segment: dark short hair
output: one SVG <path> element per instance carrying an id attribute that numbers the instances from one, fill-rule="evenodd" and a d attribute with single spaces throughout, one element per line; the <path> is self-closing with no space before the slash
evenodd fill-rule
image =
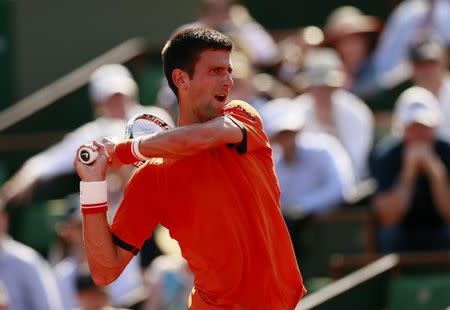
<path id="1" fill-rule="evenodd" d="M 174 69 L 180 69 L 188 73 L 191 78 L 194 73 L 194 68 L 202 51 L 209 49 L 216 50 L 224 50 L 231 51 L 233 47 L 233 44 L 230 38 L 223 34 L 215 30 L 204 27 L 195 27 L 193 28 L 188 28 L 175 33 L 166 43 L 162 51 L 162 58 L 165 76 L 170 87 L 178 97 L 177 88 L 172 79 L 172 73 Z"/>

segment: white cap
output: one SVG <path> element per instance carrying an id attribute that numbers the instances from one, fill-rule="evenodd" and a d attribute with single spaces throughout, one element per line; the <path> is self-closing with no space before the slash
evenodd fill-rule
<path id="1" fill-rule="evenodd" d="M 125 95 L 135 100 L 138 95 L 138 87 L 131 74 L 126 67 L 119 64 L 110 64 L 106 65 L 103 65 L 93 72 L 90 78 L 89 88 L 89 92 L 92 102 L 97 104 L 101 104 L 111 96 L 117 93 Z"/>
<path id="2" fill-rule="evenodd" d="M 277 98 L 266 103 L 261 110 L 261 116 L 264 124 L 264 128 L 267 135 L 270 138 L 274 137 L 277 134 L 282 131 L 299 131 L 303 127 L 304 123 L 304 118 L 301 107 L 293 102 L 291 98 Z"/>
<path id="3" fill-rule="evenodd" d="M 431 128 L 435 127 L 441 123 L 442 116 L 437 98 L 429 91 L 423 87 L 414 86 L 404 91 L 399 97 L 396 102 L 394 110 L 393 121 L 394 131 L 403 132 L 405 128 L 414 123 L 419 123 Z"/>
<path id="4" fill-rule="evenodd" d="M 346 76 L 343 70 L 343 64 L 341 59 L 337 52 L 330 48 L 318 48 L 310 50 L 306 55 L 303 63 L 304 71 L 297 76 L 294 80 L 294 85 L 300 92 L 310 87 L 321 86 L 340 87 L 344 85 L 346 78 Z"/>

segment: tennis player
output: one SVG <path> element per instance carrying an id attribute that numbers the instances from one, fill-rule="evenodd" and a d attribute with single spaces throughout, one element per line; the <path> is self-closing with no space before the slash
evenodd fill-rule
<path id="1" fill-rule="evenodd" d="M 179 108 L 178 128 L 117 143 L 106 140 L 102 143 L 94 142 L 100 156 L 92 165 L 84 165 L 76 157 L 75 165 L 80 178 L 81 210 L 83 217 L 85 245 L 93 278 L 99 284 L 104 285 L 114 281 L 149 237 L 158 223 L 168 228 L 172 237 L 178 241 L 183 255 L 195 277 L 195 281 L 188 309 L 293 309 L 306 291 L 296 261 L 291 241 L 280 211 L 279 200 L 279 188 L 274 171 L 272 155 L 260 116 L 251 106 L 242 101 L 226 101 L 232 85 L 230 55 L 233 45 L 231 39 L 216 31 L 205 28 L 190 28 L 174 34 L 165 45 L 162 52 L 165 75 L 178 100 Z M 123 201 L 110 225 L 106 216 L 107 204 L 105 173 L 108 165 L 132 164 L 139 160 L 148 160 L 134 174 L 125 190 Z"/>

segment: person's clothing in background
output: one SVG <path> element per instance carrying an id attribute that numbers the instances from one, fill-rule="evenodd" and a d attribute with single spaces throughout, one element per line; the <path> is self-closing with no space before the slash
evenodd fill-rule
<path id="1" fill-rule="evenodd" d="M 0 280 L 5 286 L 11 310 L 28 310 L 32 309 L 41 310 L 58 310 L 63 309 L 62 301 L 55 278 L 50 265 L 33 249 L 10 238 L 6 237 L 1 241 L 0 250 Z"/>
<path id="2" fill-rule="evenodd" d="M 337 138 L 350 157 L 357 180 L 363 180 L 368 176 L 367 163 L 369 154 L 373 144 L 374 118 L 372 112 L 362 100 L 343 88 L 345 84 L 346 74 L 342 69 L 342 62 L 338 54 L 332 48 L 320 48 L 309 51 L 304 60 L 304 72 L 300 73 L 294 80 L 295 87 L 304 93 L 293 99 L 295 103 L 303 108 L 305 122 L 302 131 L 309 132 L 327 133 Z"/>
<path id="3" fill-rule="evenodd" d="M 371 163 L 372 173 L 377 183 L 378 188 L 374 198 L 374 213 L 378 220 L 379 226 L 378 234 L 379 250 L 384 253 L 399 251 L 415 251 L 446 250 L 450 249 L 450 203 L 448 199 L 450 192 L 450 143 L 440 139 L 437 135 L 435 130 L 442 120 L 442 115 L 437 98 L 425 88 L 414 86 L 404 91 L 397 100 L 393 116 L 393 128 L 394 136 L 388 136 L 377 145 Z"/>
<path id="4" fill-rule="evenodd" d="M 338 141 L 333 137 L 326 134 L 305 132 L 298 135 L 297 140 L 297 157 L 295 161 L 291 163 L 286 163 L 280 154 L 275 160 L 275 167 L 280 186 L 281 194 L 280 199 L 283 213 L 287 216 L 305 216 L 311 214 L 320 214 L 331 210 L 345 203 L 345 199 L 347 194 L 355 183 L 353 169 L 349 157 Z"/>
<path id="5" fill-rule="evenodd" d="M 389 16 L 379 40 L 378 46 L 374 53 L 374 59 L 378 79 L 388 85 L 382 85 L 386 88 L 391 88 L 395 84 L 409 77 L 410 73 L 409 67 L 407 63 L 408 59 L 408 49 L 415 41 L 423 39 L 424 36 L 437 36 L 441 38 L 446 42 L 450 42 L 450 2 L 447 0 L 406 0 L 399 4 L 398 6 Z M 398 76 L 393 82 L 392 76 Z"/>
<path id="6" fill-rule="evenodd" d="M 450 249 L 450 226 L 439 214 L 432 198 L 430 181 L 422 174 L 414 185 L 413 194 L 407 207 L 408 211 L 399 225 L 395 227 L 382 229 L 380 233 L 380 248 L 383 252 L 404 251 L 439 250 Z M 383 144 L 379 146 L 374 157 L 372 172 L 378 184 L 377 192 L 384 192 L 390 190 L 396 183 L 399 178 L 399 174 L 401 170 L 404 148 L 404 144 L 398 139 L 393 139 L 389 140 L 385 140 Z M 442 140 L 437 140 L 435 144 L 435 152 L 443 163 L 448 174 L 450 175 L 450 143 Z"/>
<path id="7" fill-rule="evenodd" d="M 33 190 L 38 182 L 46 182 L 57 177 L 74 172 L 73 159 L 79 146 L 86 143 L 90 143 L 95 139 L 100 139 L 104 137 L 123 137 L 128 119 L 138 113 L 150 113 L 162 119 L 173 127 L 173 120 L 163 108 L 151 106 L 146 107 L 139 104 L 137 96 L 138 89 L 134 80 L 127 68 L 118 64 L 110 64 L 99 67 L 92 73 L 89 84 L 89 93 L 92 105 L 98 115 L 96 119 L 83 125 L 64 136 L 62 140 L 45 150 L 29 158 L 11 178 L 7 180 L 1 189 L 9 204 L 23 204 L 29 202 L 33 197 Z"/>
<path id="8" fill-rule="evenodd" d="M 362 100 L 344 89 L 335 89 L 331 96 L 331 104 L 333 123 L 331 126 L 325 124 L 318 119 L 316 110 L 316 106 L 322 104 L 314 99 L 314 97 L 307 93 L 299 96 L 294 99 L 295 103 L 304 108 L 305 118 L 304 132 L 312 132 L 329 134 L 337 138 L 348 154 L 351 160 L 356 177 L 360 180 L 367 177 L 367 161 L 373 142 L 374 119 L 372 113 Z"/>

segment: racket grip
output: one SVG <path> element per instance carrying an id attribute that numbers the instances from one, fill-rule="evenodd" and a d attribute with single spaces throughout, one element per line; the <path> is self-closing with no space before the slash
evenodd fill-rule
<path id="1" fill-rule="evenodd" d="M 98 156 L 98 152 L 91 149 L 92 148 L 86 147 L 81 147 L 78 153 L 78 157 L 81 162 L 87 165 L 92 163 L 96 160 Z"/>

